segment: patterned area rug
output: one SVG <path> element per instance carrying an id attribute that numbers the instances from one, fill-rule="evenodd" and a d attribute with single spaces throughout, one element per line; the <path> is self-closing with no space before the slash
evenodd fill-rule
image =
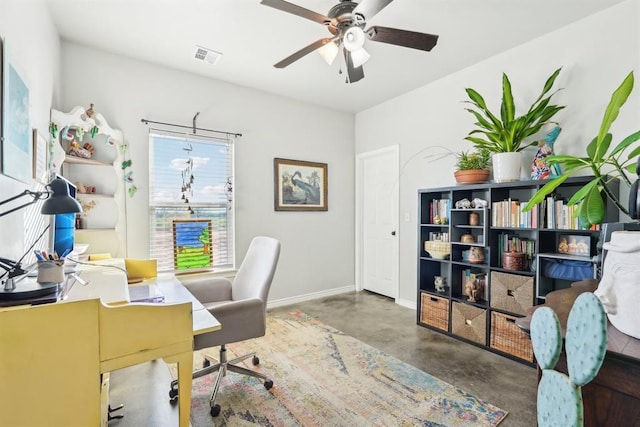
<path id="1" fill-rule="evenodd" d="M 228 346 L 228 359 L 257 350 L 261 365 L 253 367 L 248 359 L 247 367 L 261 371 L 274 381 L 274 387 L 268 392 L 257 379 L 230 373 L 223 380 L 217 399 L 222 408 L 219 416 L 213 419 L 209 413 L 209 399 L 215 376 L 211 375 L 194 380 L 192 400 L 192 423 L 194 427 L 213 426 L 382 426 L 496 426 L 507 416 L 506 412 L 468 393 L 425 373 L 298 311 L 268 317 L 267 335 L 261 338 Z M 202 366 L 201 352 L 195 352 L 194 366 Z M 203 350 L 216 357 L 218 348 Z M 175 366 L 171 371 L 175 379 Z"/>

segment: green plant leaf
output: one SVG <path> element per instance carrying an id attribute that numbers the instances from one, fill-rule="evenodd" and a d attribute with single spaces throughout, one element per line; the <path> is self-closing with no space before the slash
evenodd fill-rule
<path id="1" fill-rule="evenodd" d="M 502 79 L 502 93 L 501 114 L 501 118 L 503 123 L 507 124 L 514 120 L 515 112 L 515 108 L 511 88 L 511 84 L 506 74 L 503 72 Z"/>
<path id="2" fill-rule="evenodd" d="M 631 151 L 627 157 L 628 161 L 629 160 L 636 158 L 639 154 L 640 156 L 640 146 L 637 147 Z"/>
<path id="3" fill-rule="evenodd" d="M 599 146 L 602 140 L 603 141 L 612 124 L 616 119 L 622 106 L 626 101 L 633 88 L 634 82 L 633 72 L 630 72 L 618 88 L 613 93 L 610 101 L 606 109 L 600 129 L 597 138 Z"/>
<path id="4" fill-rule="evenodd" d="M 587 155 L 590 159 L 594 158 L 595 155 L 597 150 L 597 138 L 595 138 L 586 146 Z"/>
<path id="5" fill-rule="evenodd" d="M 478 92 L 471 88 L 465 88 L 465 90 L 470 99 L 480 108 L 484 110 L 488 109 L 487 108 L 484 99 Z"/>
<path id="6" fill-rule="evenodd" d="M 587 229 L 593 224 L 600 224 L 604 218 L 604 202 L 602 198 L 598 187 L 596 186 L 591 188 L 591 189 L 581 203 L 580 214 L 580 219 L 586 218 Z"/>
<path id="7" fill-rule="evenodd" d="M 622 151 L 628 147 L 633 143 L 639 140 L 640 138 L 640 131 L 638 131 L 628 136 L 624 139 L 612 150 L 611 155 L 612 156 Z M 638 149 L 637 147 L 636 150 Z"/>
<path id="8" fill-rule="evenodd" d="M 542 188 L 540 188 L 533 196 L 522 210 L 524 212 L 531 210 L 534 206 L 546 199 L 546 196 L 551 193 L 560 185 L 571 175 L 568 174 L 564 174 L 547 182 Z"/>
<path id="9" fill-rule="evenodd" d="M 599 144 L 597 144 L 597 149 L 595 155 L 594 157 L 593 155 L 593 160 L 596 164 L 597 163 L 601 162 L 609 147 L 611 143 L 612 139 L 612 135 L 611 133 L 607 133 Z"/>
<path id="10" fill-rule="evenodd" d="M 490 130 L 496 130 L 496 124 L 488 120 L 484 117 L 478 112 L 472 109 L 465 109 L 469 112 L 475 116 L 478 122 L 474 125 Z"/>
<path id="11" fill-rule="evenodd" d="M 587 184 L 586 184 L 580 189 L 571 197 L 567 203 L 569 205 L 573 205 L 582 201 L 591 190 L 595 186 L 597 186 L 600 180 L 599 178 L 595 178 Z"/>

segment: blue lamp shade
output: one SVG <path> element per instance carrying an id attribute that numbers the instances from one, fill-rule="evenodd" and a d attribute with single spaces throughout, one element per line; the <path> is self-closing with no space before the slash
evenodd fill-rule
<path id="1" fill-rule="evenodd" d="M 82 212 L 82 207 L 76 199 L 70 196 L 67 182 L 57 177 L 48 184 L 51 194 L 49 198 L 45 200 L 42 206 L 41 213 L 49 215 L 55 214 L 74 213 Z"/>

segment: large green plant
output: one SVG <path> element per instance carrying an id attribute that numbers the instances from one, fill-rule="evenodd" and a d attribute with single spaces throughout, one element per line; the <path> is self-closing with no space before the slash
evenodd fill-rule
<path id="1" fill-rule="evenodd" d="M 611 126 L 618 116 L 620 109 L 627 100 L 633 88 L 634 82 L 633 71 L 626 76 L 622 83 L 613 93 L 610 101 L 605 111 L 598 134 L 586 147 L 586 156 L 580 157 L 565 155 L 548 156 L 547 161 L 551 164 L 561 164 L 564 168 L 564 173 L 548 182 L 536 193 L 525 207 L 525 210 L 529 210 L 542 201 L 569 177 L 583 170 L 588 170 L 595 177 L 574 194 L 568 202 L 569 205 L 580 203 L 579 216 L 581 224 L 587 228 L 592 224 L 599 224 L 604 220 L 605 208 L 601 193 L 605 194 L 616 206 L 622 213 L 629 215 L 628 211 L 608 187 L 608 183 L 613 179 L 618 178 L 622 182 L 631 186 L 631 181 L 625 171 L 635 172 L 635 159 L 640 153 L 640 146 L 633 146 L 640 138 L 640 131 L 635 132 L 625 138 L 612 148 L 612 135 L 609 131 Z"/>
<path id="2" fill-rule="evenodd" d="M 472 142 L 477 149 L 485 149 L 493 153 L 512 152 L 521 151 L 527 147 L 536 144 L 537 140 L 525 144 L 524 140 L 540 131 L 543 126 L 548 123 L 556 123 L 549 120 L 559 111 L 563 110 L 564 106 L 550 104 L 551 97 L 559 91 L 557 90 L 547 96 L 561 70 L 559 67 L 546 81 L 541 94 L 529 108 L 526 114 L 516 117 L 516 111 L 510 81 L 504 72 L 502 78 L 502 100 L 499 116 L 491 112 L 484 99 L 476 90 L 469 88 L 464 89 L 471 101 L 464 101 L 473 106 L 465 109 L 475 116 L 477 129 L 472 130 L 465 139 Z"/>

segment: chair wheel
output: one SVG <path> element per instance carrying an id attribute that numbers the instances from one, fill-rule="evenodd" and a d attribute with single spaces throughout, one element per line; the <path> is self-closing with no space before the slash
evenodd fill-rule
<path id="1" fill-rule="evenodd" d="M 264 386 L 266 390 L 270 390 L 273 386 L 273 381 L 271 380 L 267 380 L 264 382 Z"/>
<path id="2" fill-rule="evenodd" d="M 205 358 L 202 364 L 202 367 L 205 368 L 209 367 L 211 364 L 211 363 L 208 358 L 207 360 L 206 358 Z"/>
<path id="3" fill-rule="evenodd" d="M 177 401 L 178 395 L 178 389 L 172 388 L 169 392 L 169 397 L 172 402 L 173 402 Z"/>
<path id="4" fill-rule="evenodd" d="M 253 356 L 252 360 L 252 364 L 255 366 L 259 365 L 260 361 L 258 357 L 257 356 Z"/>
<path id="5" fill-rule="evenodd" d="M 216 417 L 220 414 L 221 408 L 219 404 L 214 404 L 211 408 L 210 410 L 210 414 L 212 417 Z"/>

